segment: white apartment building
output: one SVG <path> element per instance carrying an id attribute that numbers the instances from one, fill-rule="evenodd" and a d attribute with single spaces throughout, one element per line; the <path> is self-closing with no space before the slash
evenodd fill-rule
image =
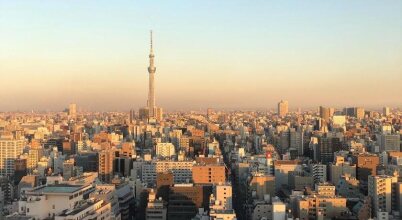
<path id="1" fill-rule="evenodd" d="M 18 140 L 10 138 L 0 138 L 0 175 L 3 176 L 10 176 L 14 175 L 15 165 L 15 159 L 16 159 L 23 153 L 24 141 L 23 139 L 18 139 Z"/>
<path id="2" fill-rule="evenodd" d="M 142 182 L 149 183 L 153 184 L 156 183 L 156 179 L 157 173 L 164 173 L 169 171 L 173 173 L 175 183 L 186 183 L 187 180 L 191 180 L 192 178 L 192 173 L 193 161 L 150 161 L 152 162 L 142 164 L 142 179 L 141 177 Z"/>

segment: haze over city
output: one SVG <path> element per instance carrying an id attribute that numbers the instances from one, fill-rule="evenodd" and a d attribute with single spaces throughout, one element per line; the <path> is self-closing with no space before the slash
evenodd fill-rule
<path id="1" fill-rule="evenodd" d="M 289 101 L 291 108 L 324 105 L 343 107 L 352 105 L 379 108 L 386 105 L 397 107 L 401 105 L 402 81 L 402 36 L 401 1 L 310 1 L 306 2 L 280 1 L 229 1 L 116 1 L 6 1 L 0 0 L 0 111 L 61 110 L 69 103 L 77 103 L 81 108 L 89 110 L 127 110 L 145 105 L 147 97 L 149 30 L 154 30 L 154 43 L 156 70 L 156 90 L 157 104 L 168 110 L 195 109 L 210 107 L 239 109 L 273 109 L 279 100 L 284 99 Z"/>
<path id="2" fill-rule="evenodd" d="M 236 1 L 127 1 L 40 0 L 24 1 L 0 0 L 0 220 L 329 220 L 402 220 L 402 1 L 345 1 L 290 1 Z"/>

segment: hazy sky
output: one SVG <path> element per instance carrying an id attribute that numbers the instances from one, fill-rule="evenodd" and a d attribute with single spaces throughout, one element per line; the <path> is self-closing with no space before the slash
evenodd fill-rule
<path id="1" fill-rule="evenodd" d="M 164 1 L 34 0 L 24 1 L 0 0 L 0 111 L 13 110 L 60 110 L 72 102 L 88 110 L 124 110 L 146 106 L 148 76 L 149 30 L 154 29 L 156 73 L 156 104 L 168 110 L 179 109 L 196 109 L 209 107 L 224 108 L 273 108 L 280 99 L 288 100 L 291 108 L 324 105 L 339 106 L 402 106 L 402 1 L 398 0 L 278 1 L 215 1 Z"/>

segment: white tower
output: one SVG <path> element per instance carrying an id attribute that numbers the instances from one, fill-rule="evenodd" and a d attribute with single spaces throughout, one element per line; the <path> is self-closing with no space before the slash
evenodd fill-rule
<path id="1" fill-rule="evenodd" d="M 148 69 L 149 75 L 149 87 L 148 100 L 149 118 L 155 118 L 156 116 L 155 94 L 154 81 L 155 74 L 156 70 L 156 68 L 154 65 L 154 57 L 153 48 L 152 29 L 150 33 L 151 34 L 150 45 L 149 63 L 150 62 Z"/>

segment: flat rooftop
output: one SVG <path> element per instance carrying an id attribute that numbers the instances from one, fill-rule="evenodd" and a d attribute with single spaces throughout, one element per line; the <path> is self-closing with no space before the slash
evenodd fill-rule
<path id="1" fill-rule="evenodd" d="M 43 194 L 50 193 L 73 193 L 80 190 L 80 189 L 84 187 L 80 185 L 79 185 L 57 184 L 59 185 L 49 185 L 42 187 L 40 187 L 30 192 L 34 193 L 38 193 L 40 194 L 45 193 Z"/>

